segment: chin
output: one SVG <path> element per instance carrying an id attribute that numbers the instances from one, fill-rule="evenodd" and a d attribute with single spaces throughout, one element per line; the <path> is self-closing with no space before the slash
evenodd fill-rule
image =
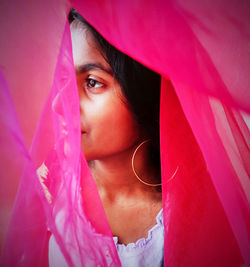
<path id="1" fill-rule="evenodd" d="M 95 160 L 94 159 L 92 154 L 91 156 L 91 153 L 90 153 L 84 149 L 82 147 L 82 151 L 84 156 L 87 161 Z"/>
<path id="2" fill-rule="evenodd" d="M 90 162 L 89 161 L 97 160 L 99 158 L 98 154 L 93 151 L 89 150 L 91 149 L 86 149 L 86 146 L 84 149 L 82 146 L 82 151 L 86 160 L 86 161 Z"/>

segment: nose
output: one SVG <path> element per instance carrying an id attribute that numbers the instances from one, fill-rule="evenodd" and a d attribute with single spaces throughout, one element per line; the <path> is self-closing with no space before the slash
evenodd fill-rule
<path id="1" fill-rule="evenodd" d="M 85 98 L 83 90 L 82 91 L 80 86 L 79 88 L 79 83 L 77 83 L 78 88 L 79 102 L 80 112 L 81 114 L 84 113 L 84 102 L 85 102 L 84 100 Z"/>
<path id="2" fill-rule="evenodd" d="M 84 111 L 83 102 L 80 96 L 79 97 L 79 102 L 80 114 L 81 126 L 81 130 L 84 131 L 83 123 L 84 119 Z"/>
<path id="3" fill-rule="evenodd" d="M 86 132 L 86 97 L 83 92 L 79 92 L 79 102 L 80 114 L 81 126 L 81 130 L 82 132 Z"/>

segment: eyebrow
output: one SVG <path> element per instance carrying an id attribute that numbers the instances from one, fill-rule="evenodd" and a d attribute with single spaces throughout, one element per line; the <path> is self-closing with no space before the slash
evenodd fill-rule
<path id="1" fill-rule="evenodd" d="M 81 74 L 87 72 L 91 70 L 99 70 L 103 71 L 112 76 L 113 76 L 113 74 L 112 70 L 103 66 L 102 64 L 98 63 L 87 63 L 76 67 L 75 69 L 77 74 Z"/>

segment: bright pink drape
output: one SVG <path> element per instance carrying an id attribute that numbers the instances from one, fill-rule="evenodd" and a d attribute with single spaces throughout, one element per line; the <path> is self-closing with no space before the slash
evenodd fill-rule
<path id="1" fill-rule="evenodd" d="M 72 1 L 72 5 L 110 42 L 124 52 L 162 74 L 160 125 L 165 237 L 164 258 L 166 266 L 239 266 L 244 263 L 250 267 L 250 224 L 249 203 L 250 193 L 249 172 L 250 166 L 249 145 L 250 141 L 249 130 L 240 112 L 250 113 L 249 42 L 250 31 L 248 11 L 250 7 L 248 1 L 211 1 L 207 3 L 199 1 L 127 1 L 101 1 Z M 23 172 L 2 255 L 2 263 L 6 266 L 32 266 L 47 265 L 48 227 L 54 235 L 69 266 L 119 266 L 119 261 L 108 224 L 94 183 L 80 151 L 80 138 L 78 98 L 73 66 L 69 28 L 66 22 L 66 12 L 71 4 L 60 1 L 49 3 L 42 1 L 38 7 L 26 1 L 26 6 L 12 6 L 10 24 L 2 30 L 8 41 L 1 44 L 1 64 L 5 78 L 1 75 L 1 177 L 1 196 L 3 216 L 7 218 L 15 191 L 10 184 L 10 179 L 16 186 L 18 177 Z M 50 172 L 45 183 L 52 196 L 50 204 L 46 198 L 43 190 L 35 171 L 44 161 Z M 37 123 L 37 128 L 29 153 L 27 146 Z M 177 165 L 179 169 L 175 178 L 167 183 Z M 19 32 L 14 26 L 15 18 L 19 21 Z M 13 193 L 11 198 L 3 188 L 7 188 Z M 15 65 L 20 67 L 18 74 L 13 70 Z M 43 112 L 38 120 L 43 102 Z M 14 46 L 18 38 L 20 45 Z M 11 10 L 6 3 L 5 10 Z M 57 61 L 55 72 L 53 65 Z"/>

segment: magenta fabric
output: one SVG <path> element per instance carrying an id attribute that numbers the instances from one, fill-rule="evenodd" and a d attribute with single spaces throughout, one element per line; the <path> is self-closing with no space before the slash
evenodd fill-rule
<path id="1" fill-rule="evenodd" d="M 250 6 L 248 1 L 147 1 L 146 5 L 143 0 L 133 1 L 74 1 L 70 3 L 62 1 L 37 1 L 38 7 L 27 1 L 9 9 L 5 1 L 2 5 L 10 16 L 11 26 L 5 26 L 2 31 L 9 44 L 1 44 L 1 66 L 2 70 L 0 99 L 1 107 L 0 117 L 1 165 L 1 217 L 1 223 L 6 226 L 19 179 L 22 175 L 7 233 L 1 233 L 5 238 L 1 259 L 1 266 L 48 266 L 48 244 L 49 232 L 53 233 L 69 266 L 121 266 L 114 242 L 95 184 L 80 148 L 80 126 L 79 103 L 72 57 L 70 34 L 66 18 L 69 8 L 72 4 L 107 40 L 121 50 L 162 75 L 160 122 L 160 132 L 164 223 L 165 233 L 164 261 L 166 266 L 250 266 L 250 215 L 249 211 L 250 185 L 249 181 L 250 163 L 249 147 L 250 141 L 249 129 L 241 113 L 250 114 L 250 84 L 249 69 L 250 55 L 249 44 L 250 28 L 248 11 Z M 48 176 L 39 180 L 35 171 L 44 162 L 48 168 Z M 23 75 L 14 72 L 13 59 Z M 19 20 L 19 31 L 14 26 L 14 18 Z M 178 166 L 178 171 L 174 179 L 168 181 Z M 47 199 L 43 191 L 48 190 L 51 197 Z M 15 36 L 21 42 L 17 47 Z M 32 135 L 34 140 L 29 148 Z M 40 57 L 40 63 L 34 59 Z"/>

